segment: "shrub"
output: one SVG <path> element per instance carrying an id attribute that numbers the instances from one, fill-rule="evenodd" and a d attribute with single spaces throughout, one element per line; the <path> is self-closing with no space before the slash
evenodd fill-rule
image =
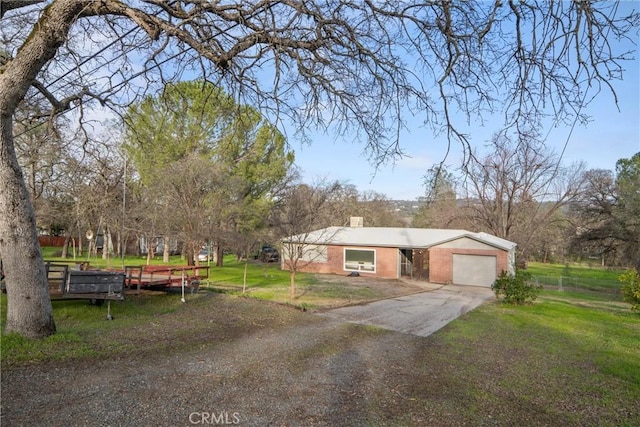
<path id="1" fill-rule="evenodd" d="M 624 301 L 629 302 L 632 306 L 632 310 L 640 310 L 640 276 L 636 270 L 632 269 L 628 270 L 619 277 L 619 281 L 623 283 L 622 292 Z"/>
<path id="2" fill-rule="evenodd" d="M 516 275 L 511 275 L 503 270 L 497 280 L 490 286 L 498 298 L 502 295 L 504 296 L 503 301 L 508 304 L 521 305 L 533 302 L 538 296 L 542 287 L 529 282 L 532 276 L 528 272 L 520 270 L 516 270 Z"/>

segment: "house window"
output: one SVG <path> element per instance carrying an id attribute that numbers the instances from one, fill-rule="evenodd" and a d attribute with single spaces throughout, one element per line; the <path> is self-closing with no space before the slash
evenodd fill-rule
<path id="1" fill-rule="evenodd" d="M 375 260 L 376 254 L 375 250 L 357 249 L 344 249 L 344 270 L 348 271 L 352 271 L 375 272 Z"/>

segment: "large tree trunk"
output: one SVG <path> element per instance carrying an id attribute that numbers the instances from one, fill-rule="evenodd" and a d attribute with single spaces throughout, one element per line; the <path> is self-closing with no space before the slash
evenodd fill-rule
<path id="1" fill-rule="evenodd" d="M 54 57 L 58 49 L 67 38 L 70 27 L 87 3 L 79 1 L 65 0 L 51 3 L 45 10 L 27 39 L 14 58 L 5 65 L 0 77 L 0 182 L 2 186 L 0 193 L 0 254 L 3 258 L 7 292 L 7 318 L 6 331 L 30 337 L 43 337 L 56 333 L 45 270 L 37 235 L 34 210 L 16 156 L 13 138 L 12 118 L 18 104 L 34 81 L 38 73 L 47 62 Z M 55 107 L 65 109 L 64 105 Z"/>
<path id="2" fill-rule="evenodd" d="M 34 210 L 16 157 L 12 137 L 12 115 L 0 115 L 0 181 L 3 187 L 0 193 L 0 253 L 2 257 L 8 298 L 6 332 L 14 332 L 24 336 L 36 338 L 44 337 L 56 333 L 44 264 L 37 236 Z"/>

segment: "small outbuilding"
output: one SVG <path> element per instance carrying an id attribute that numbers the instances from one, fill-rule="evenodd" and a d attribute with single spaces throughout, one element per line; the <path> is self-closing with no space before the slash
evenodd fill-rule
<path id="1" fill-rule="evenodd" d="M 282 268 L 287 268 L 287 262 L 291 259 L 297 260 L 297 271 L 320 273 L 349 274 L 385 278 L 408 277 L 438 283 L 449 283 L 465 285 L 490 286 L 502 271 L 515 273 L 515 243 L 486 233 L 475 233 L 464 230 L 372 227 L 330 227 L 291 237 L 283 240 Z"/>

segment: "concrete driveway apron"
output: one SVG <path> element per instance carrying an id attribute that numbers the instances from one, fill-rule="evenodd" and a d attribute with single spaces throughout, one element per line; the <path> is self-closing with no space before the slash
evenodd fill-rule
<path id="1" fill-rule="evenodd" d="M 459 316 L 468 312 L 487 301 L 496 299 L 490 288 L 470 286 L 445 285 L 433 290 L 412 295 L 383 300 L 363 305 L 344 307 L 327 311 L 320 315 L 346 322 L 368 325 L 373 325 L 387 329 L 419 336 L 428 336 L 441 328 Z"/>

